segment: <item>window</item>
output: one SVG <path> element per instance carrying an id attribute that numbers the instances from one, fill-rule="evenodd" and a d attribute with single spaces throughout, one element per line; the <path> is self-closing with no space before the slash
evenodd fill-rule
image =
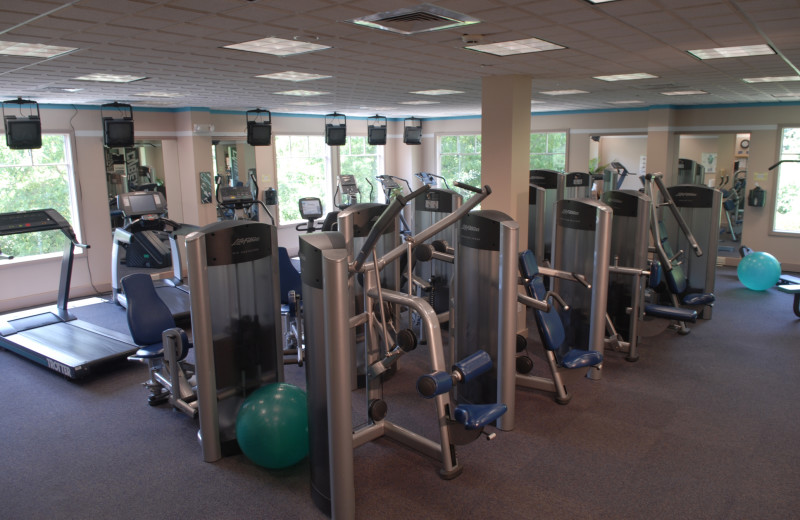
<path id="1" fill-rule="evenodd" d="M 12 150 L 6 147 L 5 140 L 0 138 L 0 204 L 1 213 L 38 209 L 53 208 L 66 218 L 78 232 L 76 204 L 71 190 L 72 174 L 71 153 L 67 134 L 44 134 L 42 138 L 42 148 L 32 150 Z M 63 252 L 66 237 L 59 230 L 13 235 L 0 237 L 0 248 L 4 254 L 20 257 Z"/>
<path id="2" fill-rule="evenodd" d="M 329 204 L 330 198 L 330 147 L 326 146 L 323 135 L 306 136 L 298 135 L 279 135 L 274 137 L 279 209 L 278 223 L 285 224 L 301 221 L 298 202 L 301 197 L 319 197 L 322 201 L 323 213 L 330 211 Z"/>
<path id="3" fill-rule="evenodd" d="M 777 184 L 776 202 L 773 223 L 773 231 L 784 233 L 800 233 L 800 162 L 784 162 L 779 166 Z M 800 128 L 783 128 L 780 152 L 780 160 L 796 161 L 800 160 Z"/>
<path id="4" fill-rule="evenodd" d="M 358 202 L 370 202 L 370 192 L 373 199 L 379 199 L 380 188 L 376 186 L 376 176 L 384 174 L 384 146 L 369 145 L 365 136 L 349 136 L 345 146 L 339 147 L 340 167 L 340 173 L 354 175 L 361 194 Z"/>
<path id="5" fill-rule="evenodd" d="M 438 166 L 439 170 L 438 174 L 445 178 L 451 189 L 456 181 L 476 187 L 481 187 L 481 135 L 449 135 L 439 137 L 439 151 L 438 156 L 439 162 Z"/>
<path id="6" fill-rule="evenodd" d="M 531 133 L 530 140 L 530 169 L 549 169 L 557 171 L 564 172 L 566 168 L 566 149 L 567 137 L 566 132 L 545 132 L 543 133 Z"/>

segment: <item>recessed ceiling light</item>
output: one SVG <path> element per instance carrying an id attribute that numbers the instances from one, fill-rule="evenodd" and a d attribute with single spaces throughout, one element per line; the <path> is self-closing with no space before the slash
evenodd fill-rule
<path id="1" fill-rule="evenodd" d="M 426 90 L 410 92 L 412 94 L 428 95 L 432 96 L 445 95 L 458 94 L 462 94 L 465 92 L 461 91 L 444 89 L 435 89 L 431 90 Z"/>
<path id="2" fill-rule="evenodd" d="M 173 98 L 182 97 L 183 95 L 179 93 L 169 92 L 153 91 L 148 92 L 136 93 L 135 92 L 134 96 L 141 97 L 152 97 L 169 98 Z"/>
<path id="3" fill-rule="evenodd" d="M 437 104 L 439 103 L 435 101 L 417 100 L 415 101 L 403 101 L 399 102 L 399 104 L 410 105 L 422 105 Z"/>
<path id="4" fill-rule="evenodd" d="M 588 94 L 589 92 L 581 90 L 575 89 L 568 89 L 564 90 L 560 90 L 546 91 L 539 92 L 542 94 L 554 96 L 566 95 L 581 94 Z"/>
<path id="5" fill-rule="evenodd" d="M 545 101 L 535 100 L 531 100 L 531 104 L 543 104 L 547 103 Z"/>
<path id="6" fill-rule="evenodd" d="M 467 49 L 499 56 L 504 56 L 545 51 L 553 50 L 564 49 L 565 47 L 536 38 L 529 39 L 474 45 L 463 47 Z"/>
<path id="7" fill-rule="evenodd" d="M 272 79 L 287 81 L 298 82 L 306 81 L 329 78 L 333 76 L 291 71 L 285 71 L 276 73 L 259 75 L 255 76 L 256 78 Z"/>
<path id="8" fill-rule="evenodd" d="M 608 3 L 609 2 L 618 1 L 616 0 L 585 0 L 589 3 L 594 4 Z"/>
<path id="9" fill-rule="evenodd" d="M 127 83 L 147 79 L 147 76 L 138 76 L 119 74 L 97 73 L 81 76 L 74 78 L 75 80 L 90 81 L 108 82 L 117 83 Z"/>
<path id="10" fill-rule="evenodd" d="M 782 76 L 778 77 L 769 77 L 747 78 L 743 78 L 744 83 L 758 83 L 779 82 L 800 81 L 800 76 Z"/>
<path id="11" fill-rule="evenodd" d="M 267 38 L 223 46 L 225 48 L 244 51 L 268 54 L 279 56 L 286 56 L 329 49 L 329 46 L 299 41 L 270 37 Z"/>
<path id="12" fill-rule="evenodd" d="M 773 97 L 778 98 L 792 99 L 796 99 L 800 98 L 800 93 L 783 93 L 779 94 L 772 94 Z"/>
<path id="13" fill-rule="evenodd" d="M 43 58 L 51 58 L 72 52 L 79 49 L 76 48 L 47 45 L 4 41 L 0 41 L 0 54 L 4 55 L 8 55 Z"/>
<path id="14" fill-rule="evenodd" d="M 291 90 L 287 91 L 275 92 L 275 94 L 280 95 L 284 95 L 306 97 L 317 96 L 322 95 L 329 94 L 329 92 L 318 91 L 304 90 Z"/>
<path id="15" fill-rule="evenodd" d="M 631 73 L 627 74 L 606 75 L 602 76 L 595 76 L 594 79 L 610 82 L 621 81 L 633 80 L 646 79 L 657 78 L 657 76 L 647 73 Z"/>
<path id="16" fill-rule="evenodd" d="M 640 104 L 644 104 L 644 102 L 640 100 L 622 100 L 618 101 L 612 101 L 608 102 L 609 104 L 620 105 L 629 105 Z"/>
<path id="17" fill-rule="evenodd" d="M 673 91 L 661 92 L 662 95 L 671 96 L 696 95 L 704 95 L 709 93 L 701 90 L 684 90 L 682 91 Z"/>
<path id="18" fill-rule="evenodd" d="M 724 58 L 732 58 L 775 54 L 775 52 L 769 45 L 761 44 L 762 45 L 740 46 L 726 47 L 707 49 L 688 50 L 687 52 L 699 59 L 704 60 Z"/>

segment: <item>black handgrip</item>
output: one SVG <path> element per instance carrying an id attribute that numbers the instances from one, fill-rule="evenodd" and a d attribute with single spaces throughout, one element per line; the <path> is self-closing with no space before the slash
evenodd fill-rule
<path id="1" fill-rule="evenodd" d="M 378 241 L 380 237 L 388 228 L 407 203 L 409 201 L 424 193 L 430 189 L 430 185 L 423 185 L 423 186 L 405 196 L 399 195 L 391 202 L 380 216 L 373 226 L 362 247 L 357 256 L 353 267 L 355 271 L 360 271 L 366 259 Z"/>
<path id="2" fill-rule="evenodd" d="M 430 185 L 424 185 L 405 196 L 399 194 L 397 197 L 402 203 L 404 205 L 418 196 L 430 190 Z"/>
<path id="3" fill-rule="evenodd" d="M 455 183 L 454 181 L 454 186 L 455 186 L 462 189 L 476 193 L 482 193 L 482 189 L 467 184 L 456 181 Z M 489 194 L 491 192 L 490 188 L 489 190 Z M 488 190 L 488 185 L 487 188 Z"/>

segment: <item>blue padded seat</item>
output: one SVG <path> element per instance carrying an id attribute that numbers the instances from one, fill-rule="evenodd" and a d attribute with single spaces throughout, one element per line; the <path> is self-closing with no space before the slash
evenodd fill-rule
<path id="1" fill-rule="evenodd" d="M 457 407 L 454 414 L 456 422 L 465 426 L 465 430 L 474 430 L 479 429 L 495 421 L 507 411 L 507 405 L 499 403 L 493 404 L 462 404 Z"/>
<path id="2" fill-rule="evenodd" d="M 672 269 L 664 272 L 668 288 L 672 293 L 678 297 L 680 302 L 685 305 L 708 305 L 715 303 L 715 297 L 713 293 L 707 293 L 689 292 L 688 280 L 682 267 L 680 264 L 673 264 Z M 673 258 L 675 255 L 669 243 L 664 222 L 662 220 L 659 225 L 662 247 L 665 253 L 669 258 Z"/>
<path id="3" fill-rule="evenodd" d="M 294 316 L 297 311 L 291 307 L 289 297 L 290 291 L 294 291 L 297 295 L 301 295 L 302 287 L 302 281 L 300 273 L 295 268 L 290 259 L 287 249 L 279 246 L 278 251 L 280 282 L 280 290 L 281 314 L 288 314 Z"/>
<path id="4" fill-rule="evenodd" d="M 697 310 L 680 308 L 667 305 L 651 304 L 646 304 L 644 311 L 646 315 L 658 318 L 681 321 L 687 321 L 693 323 L 697 321 Z"/>
<path id="5" fill-rule="evenodd" d="M 544 347 L 553 352 L 559 365 L 570 369 L 595 366 L 601 363 L 603 359 L 602 352 L 592 350 L 576 349 L 571 349 L 562 356 L 560 354 L 566 338 L 564 327 L 555 305 L 551 305 L 549 311 L 534 310 L 538 330 Z M 520 268 L 525 281 L 524 285 L 529 296 L 539 300 L 544 300 L 547 293 L 542 279 L 539 275 L 538 266 L 533 252 L 526 250 L 520 254 Z"/>
<path id="6" fill-rule="evenodd" d="M 127 320 L 130 332 L 135 344 L 140 347 L 135 356 L 145 359 L 163 357 L 162 335 L 163 331 L 175 327 L 175 321 L 169 308 L 157 294 L 150 275 L 138 273 L 125 276 L 120 282 L 127 299 Z"/>

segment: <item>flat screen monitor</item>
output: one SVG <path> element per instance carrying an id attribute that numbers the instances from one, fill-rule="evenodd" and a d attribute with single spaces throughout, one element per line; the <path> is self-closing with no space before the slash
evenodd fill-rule
<path id="1" fill-rule="evenodd" d="M 265 122 L 247 121 L 247 143 L 253 146 L 269 146 L 271 143 L 271 123 Z"/>
<path id="2" fill-rule="evenodd" d="M 403 139 L 405 144 L 413 145 L 417 145 L 421 144 L 422 134 L 422 128 L 419 126 L 406 126 L 404 129 L 404 137 Z"/>
<path id="3" fill-rule="evenodd" d="M 346 144 L 346 126 L 342 125 L 326 124 L 325 140 L 327 145 L 332 146 L 341 146 Z"/>
<path id="4" fill-rule="evenodd" d="M 104 118 L 104 142 L 105 146 L 110 148 L 119 147 L 132 147 L 134 143 L 134 127 L 133 120 L 129 119 L 118 119 Z"/>
<path id="5" fill-rule="evenodd" d="M 146 215 L 157 215 L 163 213 L 166 209 L 166 202 L 159 192 L 129 192 L 117 195 L 117 201 L 118 207 L 123 213 L 124 217 L 136 217 Z"/>
<path id="6" fill-rule="evenodd" d="M 36 149 L 41 148 L 42 144 L 41 129 L 41 121 L 37 118 L 28 118 L 22 119 L 6 118 L 5 122 L 6 140 L 6 144 L 11 149 Z"/>
<path id="7" fill-rule="evenodd" d="M 299 206 L 301 217 L 307 220 L 319 219 L 322 215 L 322 206 L 320 198 L 308 197 L 299 199 Z"/>
<path id="8" fill-rule="evenodd" d="M 387 130 L 385 126 L 368 126 L 368 145 L 385 145 L 387 138 Z"/>

